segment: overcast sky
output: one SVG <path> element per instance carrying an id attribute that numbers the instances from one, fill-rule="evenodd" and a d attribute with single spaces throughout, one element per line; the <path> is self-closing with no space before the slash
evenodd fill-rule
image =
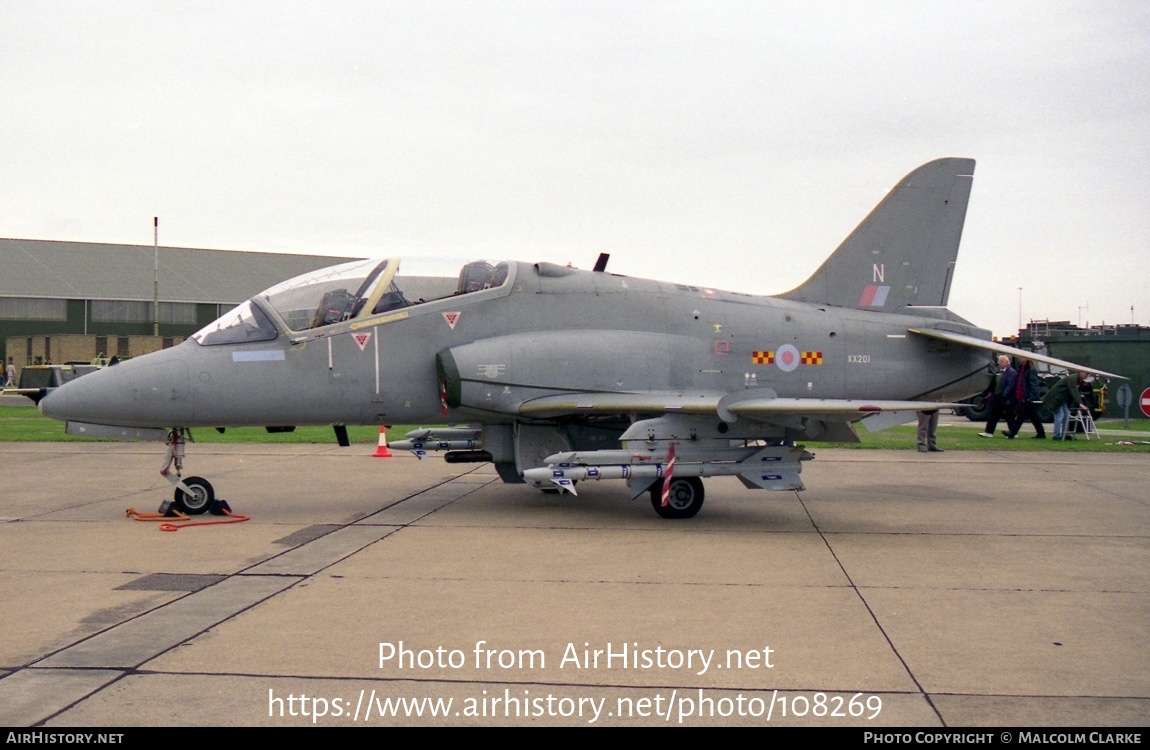
<path id="1" fill-rule="evenodd" d="M 259 2 L 0 0 L 0 237 L 152 244 L 152 217 L 159 215 L 162 245 L 341 255 L 483 256 L 592 266 L 599 252 L 611 252 L 610 271 L 766 295 L 788 291 L 807 277 L 901 177 L 925 161 L 944 156 L 973 157 L 978 166 L 949 307 L 1001 336 L 1031 318 L 1088 323 L 1150 323 L 1150 2 L 1128 1 L 693 2 L 561 1 Z"/>

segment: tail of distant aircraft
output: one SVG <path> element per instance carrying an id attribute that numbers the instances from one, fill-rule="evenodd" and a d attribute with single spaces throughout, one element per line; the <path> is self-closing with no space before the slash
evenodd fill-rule
<path id="1" fill-rule="evenodd" d="M 798 288 L 778 296 L 796 301 L 897 313 L 904 306 L 946 306 L 970 193 L 975 160 L 963 158 L 944 158 L 922 165 L 902 179 L 810 278 Z"/>

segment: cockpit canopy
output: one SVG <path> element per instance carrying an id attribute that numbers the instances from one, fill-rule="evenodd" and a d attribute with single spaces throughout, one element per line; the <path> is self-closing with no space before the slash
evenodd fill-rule
<path id="1" fill-rule="evenodd" d="M 436 300 L 503 286 L 507 282 L 510 268 L 509 263 L 478 260 L 463 262 L 415 258 L 403 260 L 396 258 L 380 259 L 376 258 L 349 262 L 301 275 L 272 287 L 256 296 L 268 303 L 279 315 L 291 331 L 304 331 L 354 319 L 365 318 Z M 268 316 L 249 300 L 194 335 L 193 339 L 202 345 L 249 342 L 274 339 L 278 334 Z"/>

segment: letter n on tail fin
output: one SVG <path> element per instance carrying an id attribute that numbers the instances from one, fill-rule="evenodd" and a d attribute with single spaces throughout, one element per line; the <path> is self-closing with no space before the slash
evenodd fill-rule
<path id="1" fill-rule="evenodd" d="M 890 312 L 906 306 L 946 306 L 970 193 L 975 160 L 962 158 L 945 158 L 930 162 L 916 169 L 901 180 L 803 285 L 779 297 L 797 301 Z"/>

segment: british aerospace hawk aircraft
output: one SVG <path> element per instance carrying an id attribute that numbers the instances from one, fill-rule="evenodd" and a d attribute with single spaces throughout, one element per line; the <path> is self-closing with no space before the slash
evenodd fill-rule
<path id="1" fill-rule="evenodd" d="M 214 502 L 211 484 L 201 477 L 181 478 L 186 438 L 191 427 L 333 425 L 341 444 L 346 444 L 346 425 L 436 424 L 444 427 L 418 431 L 392 446 L 416 451 L 445 450 L 448 462 L 492 461 L 501 479 L 547 491 L 574 491 L 577 480 L 625 479 L 633 498 L 649 491 L 655 511 L 667 518 L 692 517 L 704 503 L 703 476 L 735 475 L 749 488 L 801 490 L 801 462 L 813 458 L 797 441 L 857 441 L 856 422 L 877 429 L 913 419 L 915 411 L 941 409 L 985 389 L 991 352 L 1018 353 L 946 308 L 975 166 L 972 159 L 944 158 L 923 165 L 905 177 L 803 285 L 773 298 L 608 274 L 605 254 L 591 272 L 548 263 L 474 261 L 446 269 L 426 260 L 389 258 L 355 261 L 297 277 L 256 295 L 177 346 L 83 376 L 45 395 L 38 408 L 79 434 L 167 440 L 164 474 L 175 487 L 175 505 L 184 511 L 203 512 Z M 1101 372 L 1040 355 L 1026 356 L 1081 371 Z"/>

